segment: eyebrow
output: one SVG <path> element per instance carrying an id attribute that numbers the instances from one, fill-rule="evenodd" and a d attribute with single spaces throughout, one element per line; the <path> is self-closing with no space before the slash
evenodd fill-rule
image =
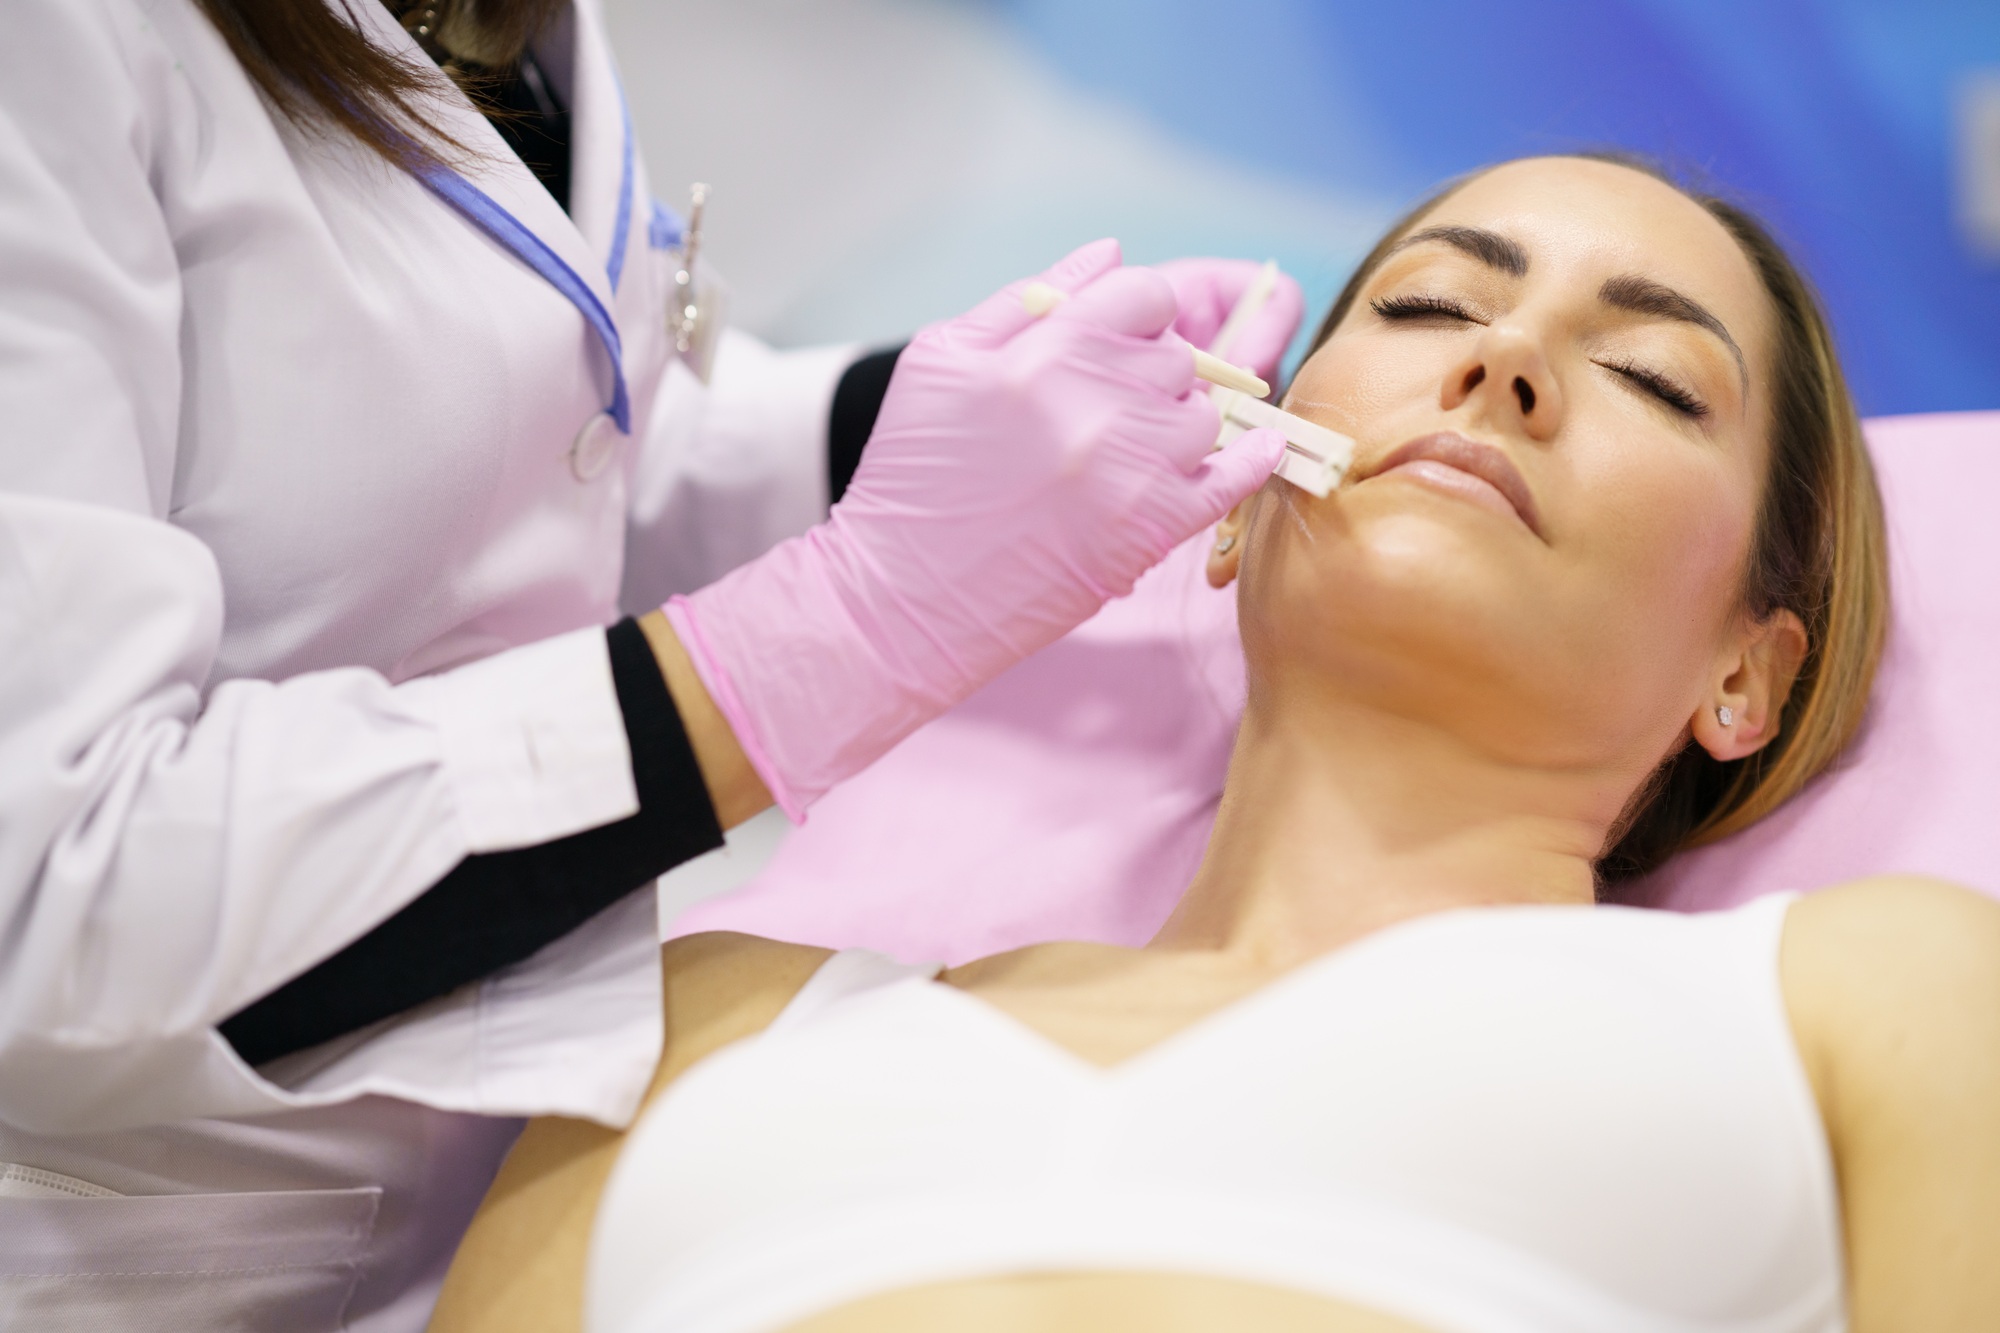
<path id="1" fill-rule="evenodd" d="M 1744 389 L 1748 389 L 1747 363 L 1739 346 L 1724 324 L 1704 306 L 1681 293 L 1654 280 L 1635 275 L 1624 275 L 1608 279 L 1599 290 L 1599 300 L 1613 307 L 1648 316 L 1687 323 L 1708 331 L 1724 343 L 1735 359 Z"/>
<path id="2" fill-rule="evenodd" d="M 1480 261 L 1513 277 L 1525 277 L 1529 267 L 1528 257 L 1521 244 L 1481 227 L 1447 225 L 1430 227 L 1414 233 L 1400 241 L 1392 250 L 1392 254 L 1421 243 L 1440 242 L 1451 246 Z"/>

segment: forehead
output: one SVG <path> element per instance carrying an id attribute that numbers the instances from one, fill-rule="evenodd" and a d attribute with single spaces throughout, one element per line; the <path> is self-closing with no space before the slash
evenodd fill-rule
<path id="1" fill-rule="evenodd" d="M 1769 311 L 1759 278 L 1736 241 L 1716 218 L 1673 187 L 1639 171 L 1609 163 L 1570 158 L 1540 158 L 1512 162 L 1487 171 L 1453 193 L 1417 223 L 1417 228 L 1451 224 L 1483 227 L 1519 242 L 1529 253 L 1531 282 L 1575 283 L 1593 290 L 1607 277 L 1631 273 L 1654 279 L 1687 294 L 1716 313 L 1749 352 L 1763 344 Z"/>

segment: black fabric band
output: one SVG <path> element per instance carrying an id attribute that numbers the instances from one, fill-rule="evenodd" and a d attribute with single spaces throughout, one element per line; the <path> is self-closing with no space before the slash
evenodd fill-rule
<path id="1" fill-rule="evenodd" d="M 613 678 L 627 733 L 640 811 L 633 817 L 536 846 L 468 857 L 425 893 L 360 939 L 225 1021 L 219 1030 L 241 1056 L 254 1065 L 330 1040 L 406 1010 L 520 961 L 676 865 L 722 844 L 723 837 L 701 773 L 650 646 L 636 622 L 627 618 L 607 631 Z"/>
<path id="2" fill-rule="evenodd" d="M 834 393 L 830 413 L 827 458 L 830 503 L 838 503 L 859 465 L 866 442 L 872 432 L 902 348 L 898 347 L 863 356 L 845 371 Z"/>

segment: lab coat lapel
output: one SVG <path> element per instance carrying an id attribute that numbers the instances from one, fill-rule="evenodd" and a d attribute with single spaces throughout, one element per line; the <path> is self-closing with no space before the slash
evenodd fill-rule
<path id="1" fill-rule="evenodd" d="M 575 31 L 570 104 L 572 135 L 571 217 L 616 291 L 620 285 L 633 241 L 637 168 L 629 117 L 595 0 L 575 0 L 573 7 Z"/>
<path id="2" fill-rule="evenodd" d="M 478 110 L 453 87 L 433 103 L 435 118 L 440 127 L 474 152 L 470 160 L 451 162 L 455 171 L 526 228 L 571 269 L 607 311 L 612 308 L 612 294 L 602 255 L 595 252 L 572 220 Z M 352 9 L 384 47 L 414 61 L 430 64 L 428 58 L 382 4 L 363 4 Z M 572 143 L 580 141 L 581 123 L 572 122 Z"/>

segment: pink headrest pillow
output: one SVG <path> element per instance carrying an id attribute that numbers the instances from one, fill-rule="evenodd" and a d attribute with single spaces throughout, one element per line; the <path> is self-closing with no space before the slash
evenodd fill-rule
<path id="1" fill-rule="evenodd" d="M 1180 549 L 1128 596 L 911 738 L 870 770 L 823 800 L 750 885 L 682 914 L 670 933 L 727 928 L 834 947 L 867 946 L 906 958 L 958 961 L 1054 937 L 1141 944 L 1159 927 L 1200 860 L 1220 791 L 1244 684 L 1231 595 L 1205 586 L 1206 536 Z M 1937 874 L 2000 896 L 2000 691 L 1993 688 L 2000 648 L 2000 600 L 1988 580 L 2000 569 L 2000 526 L 1988 508 L 2000 485 L 2000 412 L 1880 419 L 1867 426 L 1888 508 L 1894 592 L 1891 640 L 1863 734 L 1840 765 L 1775 815 L 1740 835 L 1675 859 L 1645 885 L 1650 901 L 1685 911 L 1729 906 L 1772 891 L 1812 888 L 1874 872 Z"/>

